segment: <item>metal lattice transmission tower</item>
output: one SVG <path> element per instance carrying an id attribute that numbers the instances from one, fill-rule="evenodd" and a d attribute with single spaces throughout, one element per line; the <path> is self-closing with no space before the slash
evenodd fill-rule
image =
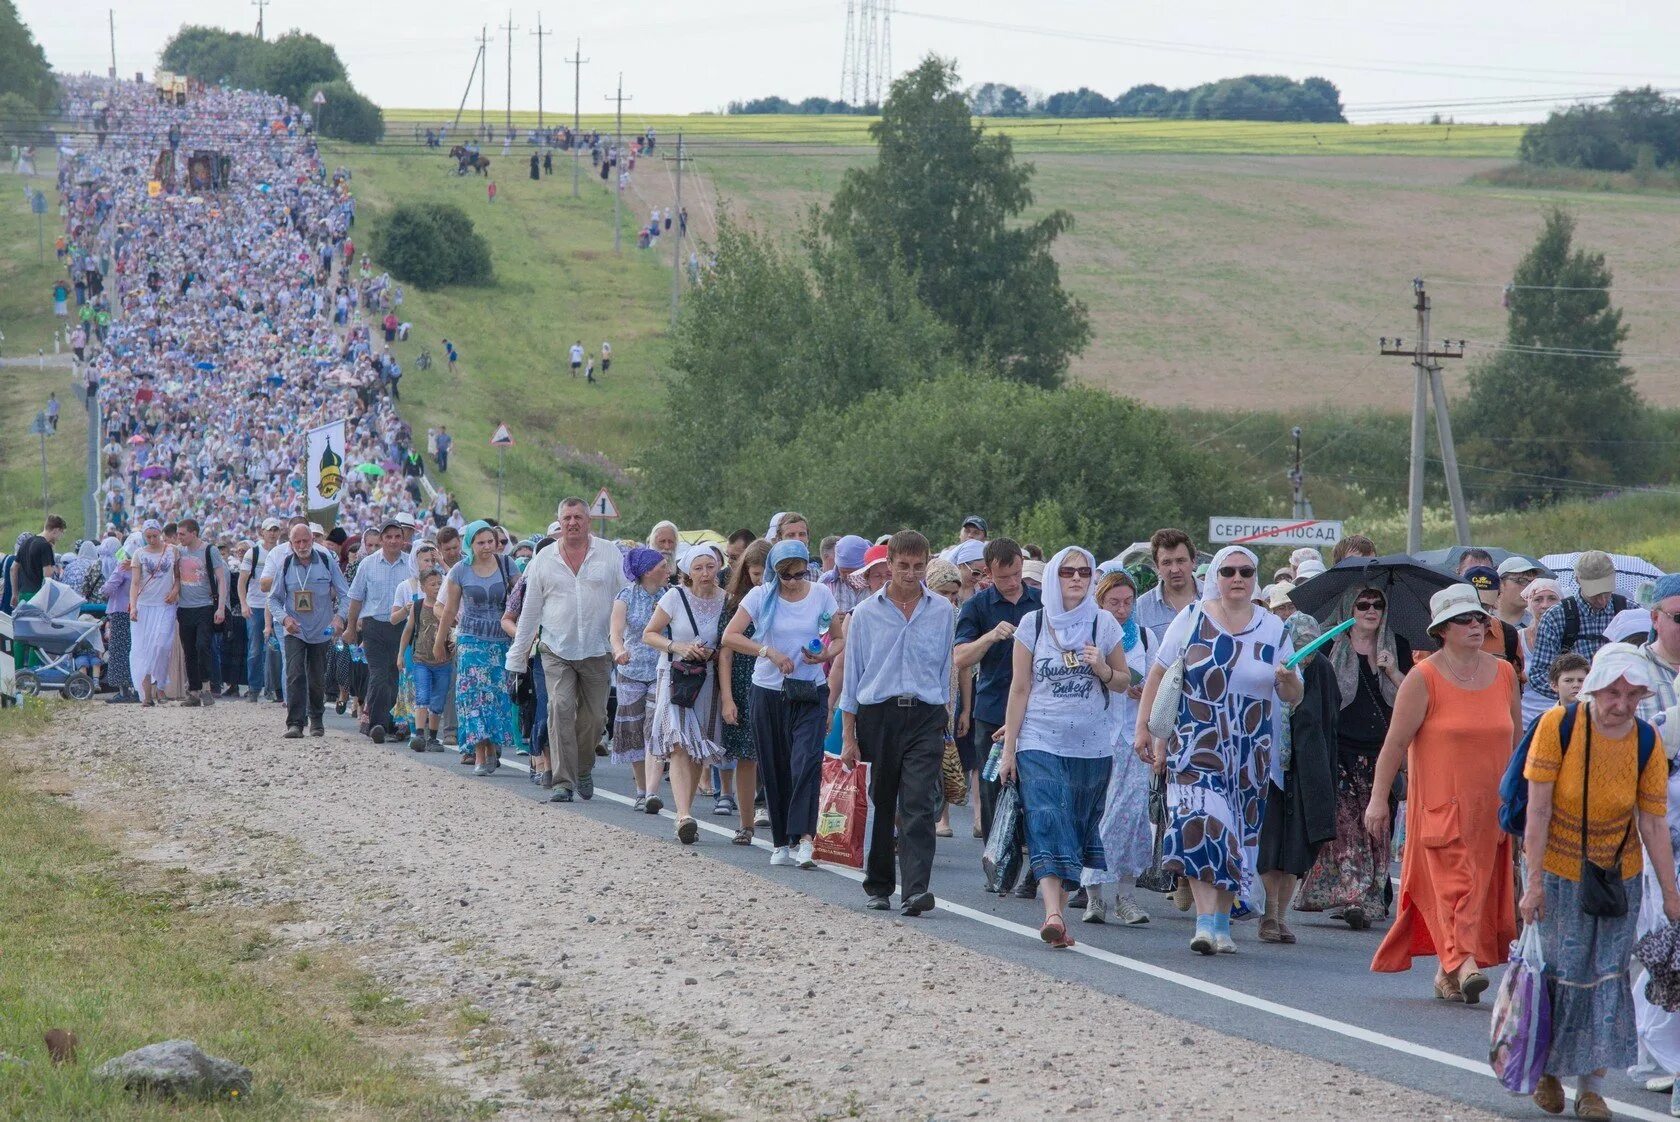
<path id="1" fill-rule="evenodd" d="M 891 79 L 891 30 L 892 0 L 848 0 L 840 98 L 852 105 L 880 104 Z"/>

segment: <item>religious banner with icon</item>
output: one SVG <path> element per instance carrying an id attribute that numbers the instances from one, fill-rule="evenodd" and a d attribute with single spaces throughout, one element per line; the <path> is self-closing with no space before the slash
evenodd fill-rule
<path id="1" fill-rule="evenodd" d="M 307 435 L 305 457 L 306 503 L 311 520 L 329 528 L 336 522 L 339 495 L 345 484 L 345 444 L 347 424 L 344 420 L 337 420 L 309 431 Z"/>

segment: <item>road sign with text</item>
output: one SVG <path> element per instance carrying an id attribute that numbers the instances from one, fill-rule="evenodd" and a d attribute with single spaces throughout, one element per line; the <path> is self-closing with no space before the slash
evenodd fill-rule
<path id="1" fill-rule="evenodd" d="M 1343 525 L 1340 521 L 1318 520 L 1247 518 L 1239 516 L 1214 516 L 1209 519 L 1208 542 L 1260 546 L 1304 546 L 1325 547 L 1334 546 L 1343 537 Z"/>

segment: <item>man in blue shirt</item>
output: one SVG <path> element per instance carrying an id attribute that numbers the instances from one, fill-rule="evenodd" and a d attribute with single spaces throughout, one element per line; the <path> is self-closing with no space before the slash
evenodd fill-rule
<path id="1" fill-rule="evenodd" d="M 864 887 L 870 909 L 888 910 L 893 886 L 895 847 L 902 875 L 898 880 L 904 916 L 917 916 L 935 906 L 929 887 L 941 797 L 940 784 L 952 660 L 952 608 L 944 598 L 928 591 L 922 582 L 931 551 L 925 536 L 907 529 L 894 534 L 888 544 L 889 583 L 855 607 L 848 623 L 841 695 L 843 762 L 852 767 L 861 758 L 871 763 L 870 796 L 877 809 L 867 847 Z"/>
<path id="2" fill-rule="evenodd" d="M 957 621 L 955 661 L 959 671 L 980 665 L 974 695 L 973 729 L 976 754 L 983 771 L 985 757 L 990 753 L 994 736 L 1003 728 L 1013 669 L 1011 641 L 1020 619 L 1041 607 L 1040 592 L 1025 585 L 1022 579 L 1023 553 L 1014 540 L 1000 537 L 986 543 L 983 558 L 992 586 L 974 595 L 962 608 Z M 996 782 L 980 779 L 979 792 L 983 834 L 990 835 L 994 807 L 999 789 Z"/>
<path id="3" fill-rule="evenodd" d="M 285 648 L 287 723 L 286 738 L 301 738 L 307 715 L 312 736 L 323 736 L 326 654 L 331 643 L 342 627 L 348 590 L 333 554 L 314 545 L 309 525 L 299 522 L 289 533 L 288 555 L 282 561 L 269 594 L 267 608 L 282 635 Z"/>
<path id="4" fill-rule="evenodd" d="M 389 622 L 397 585 L 415 576 L 413 565 L 403 549 L 410 529 L 394 515 L 381 526 L 380 552 L 361 559 L 349 591 L 349 618 L 344 641 L 352 644 L 360 640 L 369 670 L 363 715 L 369 735 L 375 743 L 382 743 L 393 724 L 391 709 L 397 698 L 401 628 Z"/>

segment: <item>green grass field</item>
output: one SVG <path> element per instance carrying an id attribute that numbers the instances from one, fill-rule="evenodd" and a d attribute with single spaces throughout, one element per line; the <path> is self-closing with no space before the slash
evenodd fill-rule
<path id="1" fill-rule="evenodd" d="M 244 1117 L 267 1120 L 319 1118 L 429 1122 L 485 1116 L 459 1090 L 434 1081 L 372 1043 L 429 1014 L 404 1004 L 331 952 L 282 958 L 271 952 L 270 924 L 298 919 L 295 914 L 239 915 L 216 899 L 237 883 L 198 880 L 184 868 L 161 870 L 129 864 L 112 844 L 123 836 L 123 824 L 96 826 L 73 807 L 65 781 L 33 771 L 37 757 L 26 738 L 50 734 L 51 701 L 0 711 L 0 910 L 5 969 L 0 971 L 0 1050 L 27 1061 L 27 1066 L 0 1065 L 0 1116 L 10 1119 L 206 1119 Z M 206 1050 L 252 1068 L 253 1093 L 239 1101 L 197 1104 L 141 1101 L 91 1075 L 102 1061 L 142 1045 L 173 1038 L 193 1038 Z M 50 1064 L 41 1036 L 50 1028 L 67 1028 L 79 1037 L 79 1062 L 61 1067 Z"/>
<path id="2" fill-rule="evenodd" d="M 41 438 L 29 432 L 30 425 L 51 392 L 56 390 L 63 405 L 57 434 L 46 436 L 48 510 L 63 515 L 71 526 L 67 542 L 83 536 L 82 503 L 86 477 L 86 415 L 69 366 L 50 366 L 40 370 L 31 362 L 24 365 L 0 367 L 0 553 L 9 552 L 19 531 L 40 531 L 43 521 L 41 465 Z"/>
<path id="3" fill-rule="evenodd" d="M 1021 150 L 1070 152 L 1289 155 L 1384 155 L 1515 158 L 1523 127 L 1502 125 L 1347 124 L 1106 118 L 1089 119 L 989 118 L 984 124 L 1011 137 Z M 700 146 L 735 144 L 869 146 L 868 127 L 876 118 L 861 116 L 749 115 L 666 115 L 633 113 L 625 116 L 624 127 L 628 136 L 652 127 L 663 141 L 674 142 L 678 131 Z M 387 143 L 412 142 L 418 130 L 454 122 L 455 111 L 445 109 L 386 109 Z M 581 127 L 611 133 L 616 125 L 613 115 L 583 114 Z M 538 123 L 535 111 L 515 111 L 511 117 L 514 128 L 527 131 Z M 487 113 L 485 123 L 500 133 L 509 119 L 505 112 Z M 570 114 L 548 111 L 543 118 L 550 127 L 571 122 Z M 470 131 L 478 125 L 477 112 L 463 113 L 458 129 Z"/>
<path id="4" fill-rule="evenodd" d="M 407 285 L 400 317 L 415 324 L 411 339 L 396 346 L 403 368 L 401 412 L 419 435 L 430 425 L 445 424 L 457 438 L 444 484 L 471 517 L 495 513 L 497 454 L 487 443 L 498 421 L 508 422 L 516 443 L 506 456 L 504 519 L 521 529 L 541 529 L 552 518 L 557 499 L 574 492 L 589 500 L 602 485 L 624 494 L 625 462 L 651 439 L 667 348 L 670 282 L 668 245 L 659 258 L 636 248 L 635 227 L 647 217 L 639 194 L 625 200 L 621 256 L 613 254 L 613 198 L 600 180 L 585 173 L 579 200 L 571 197 L 570 167 L 557 160 L 554 176 L 533 183 L 525 165 L 496 160 L 492 167 L 499 197 L 489 204 L 485 178 L 453 176 L 453 161 L 441 153 L 408 154 L 342 145 L 329 151 L 329 163 L 350 165 L 359 207 L 354 236 L 360 252 L 372 246 L 372 229 L 383 209 L 404 201 L 450 201 L 462 207 L 491 244 L 495 283 L 426 293 Z M 602 341 L 613 344 L 613 368 L 593 386 L 569 374 L 568 349 L 579 338 L 597 362 Z M 448 373 L 441 339 L 451 338 L 463 356 L 457 374 Z M 430 371 L 420 371 L 413 360 L 426 347 L 436 363 Z"/>

